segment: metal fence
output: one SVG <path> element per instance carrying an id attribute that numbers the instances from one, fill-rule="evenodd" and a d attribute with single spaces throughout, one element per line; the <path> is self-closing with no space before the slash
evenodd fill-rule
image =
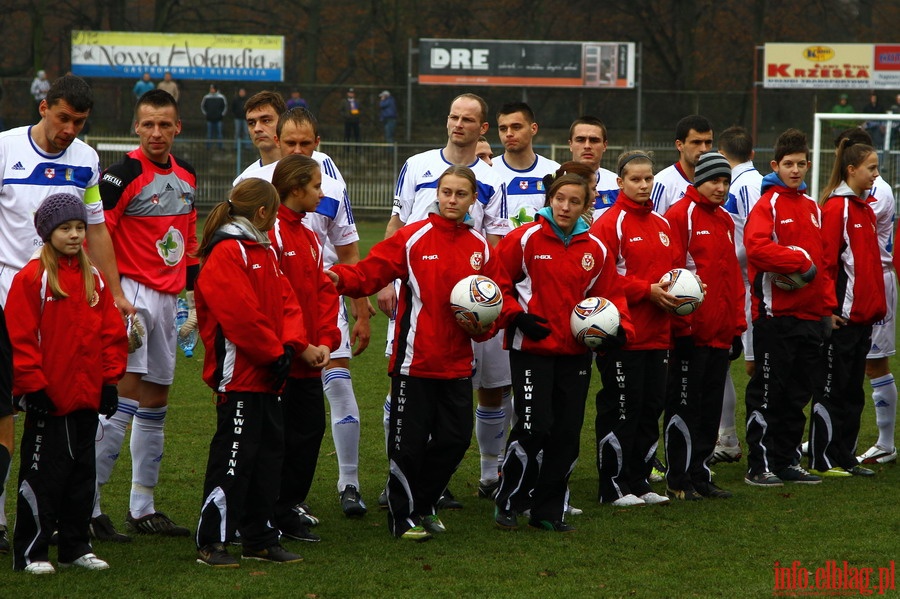
<path id="1" fill-rule="evenodd" d="M 354 144 L 322 143 L 320 149 L 332 157 L 346 180 L 355 216 L 359 218 L 386 219 L 391 207 L 397 175 L 402 165 L 409 156 L 433 148 L 435 145 L 368 143 Z M 172 151 L 175 155 L 194 166 L 198 180 L 196 204 L 199 211 L 204 214 L 213 206 L 226 198 L 235 177 L 259 157 L 256 151 L 248 142 L 240 144 L 234 140 L 223 141 L 224 149 L 219 149 L 217 143 L 208 148 L 207 140 L 178 137 Z M 648 143 L 640 146 L 624 145 L 610 146 L 603 157 L 602 166 L 614 172 L 619 153 L 632 149 L 640 149 L 653 152 L 657 171 L 679 159 L 673 143 Z M 139 144 L 134 137 L 89 137 L 85 140 L 98 151 L 102 168 L 119 161 L 123 153 L 135 148 Z M 882 154 L 882 175 L 900 190 L 900 148 Z M 536 146 L 536 151 L 559 162 L 570 159 L 569 146 L 558 144 L 550 146 Z M 761 172 L 769 172 L 768 165 L 773 156 L 772 148 L 758 148 L 754 161 Z M 821 157 L 823 175 L 826 180 L 833 161 L 833 153 L 824 151 Z"/>

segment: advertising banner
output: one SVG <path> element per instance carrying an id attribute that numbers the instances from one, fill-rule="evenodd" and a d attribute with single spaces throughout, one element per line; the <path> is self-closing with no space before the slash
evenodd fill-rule
<path id="1" fill-rule="evenodd" d="M 900 44 L 827 44 L 765 43 L 763 83 L 765 88 L 830 89 L 894 89 L 900 86 Z"/>

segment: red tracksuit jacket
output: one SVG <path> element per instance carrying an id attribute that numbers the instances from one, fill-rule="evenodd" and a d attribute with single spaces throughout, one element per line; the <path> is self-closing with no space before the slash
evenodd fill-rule
<path id="1" fill-rule="evenodd" d="M 622 327 L 629 341 L 634 337 L 627 304 L 613 256 L 598 238 L 589 233 L 587 225 L 580 220 L 566 243 L 558 234 L 548 217 L 551 213 L 549 207 L 537 212 L 535 221 L 516 229 L 501 240 L 497 248 L 501 260 L 515 287 L 519 304 L 526 312 L 547 318 L 551 334 L 541 341 L 530 340 L 517 329 L 508 329 L 505 340 L 506 349 L 514 349 L 541 355 L 577 355 L 589 350 L 575 338 L 571 331 L 570 320 L 572 309 L 586 297 L 599 296 L 610 300 L 620 312 Z"/>
<path id="2" fill-rule="evenodd" d="M 835 312 L 853 324 L 870 325 L 882 319 L 886 312 L 884 281 L 876 228 L 876 218 L 873 210 L 866 200 L 856 196 L 846 183 L 841 183 L 822 207 L 822 233 L 824 248 L 824 267 L 834 285 L 829 291 L 831 301 L 838 307 Z"/>
<path id="3" fill-rule="evenodd" d="M 398 301 L 393 351 L 389 362 L 389 374 L 438 379 L 453 379 L 473 376 L 472 338 L 457 324 L 450 308 L 450 294 L 454 285 L 465 276 L 480 274 L 491 278 L 503 291 L 504 303 L 500 318 L 492 325 L 492 333 L 496 333 L 516 313 L 521 311 L 510 293 L 509 279 L 497 260 L 492 257 L 494 251 L 483 236 L 466 223 L 458 223 L 432 213 L 428 218 L 402 227 L 391 237 L 375 245 L 366 258 L 355 265 L 335 265 L 330 269 L 340 276 L 338 291 L 351 297 L 370 296 L 395 279 L 400 279 L 402 283 Z M 476 340 L 490 339 L 490 334 Z"/>
<path id="4" fill-rule="evenodd" d="M 55 299 L 46 283 L 46 276 L 38 259 L 32 259 L 15 277 L 11 286 L 5 310 L 6 321 L 13 350 L 14 376 L 13 392 L 15 396 L 44 389 L 56 407 L 55 416 L 62 416 L 77 410 L 98 410 L 102 385 L 115 385 L 126 372 L 128 345 L 125 327 L 113 300 L 96 269 L 94 273 L 96 294 L 91 303 L 86 300 L 82 272 L 75 258 L 61 257 L 58 263 L 59 282 L 69 297 Z"/>
<path id="5" fill-rule="evenodd" d="M 666 213 L 671 229 L 674 250 L 682 268 L 686 268 L 697 275 L 707 286 L 706 294 L 702 305 L 686 319 L 674 320 L 675 335 L 690 334 L 696 345 L 730 350 L 734 338 L 747 328 L 744 307 L 745 292 L 740 266 L 737 260 L 734 243 L 734 222 L 730 215 L 722 206 L 713 203 L 699 193 L 693 185 L 689 185 L 682 200 L 674 204 Z"/>
<path id="6" fill-rule="evenodd" d="M 593 223 L 591 233 L 598 237 L 613 255 L 623 291 L 628 304 L 629 315 L 634 329 L 634 337 L 625 348 L 629 350 L 650 350 L 669 349 L 671 344 L 671 324 L 673 315 L 650 302 L 650 284 L 658 282 L 663 275 L 676 266 L 676 257 L 672 246 L 669 222 L 654 211 L 652 201 L 642 204 L 635 202 L 620 192 L 616 202 Z"/>
<path id="7" fill-rule="evenodd" d="M 306 213 L 299 213 L 281 204 L 275 225 L 268 233 L 281 270 L 288 279 L 301 306 L 306 334 L 306 343 L 299 349 L 300 353 L 309 345 L 327 345 L 332 352 L 340 346 L 341 333 L 337 325 L 338 304 L 339 298 L 332 281 L 323 273 L 322 247 L 315 233 L 302 224 Z M 295 378 L 319 378 L 322 370 L 310 367 L 300 358 L 293 360 L 291 376 Z"/>
<path id="8" fill-rule="evenodd" d="M 284 345 L 290 345 L 297 351 L 306 346 L 302 312 L 290 284 L 278 267 L 272 250 L 256 241 L 244 230 L 230 222 L 215 233 L 215 245 L 203 263 L 195 285 L 195 295 L 200 332 L 205 348 L 203 379 L 217 393 L 235 392 L 278 393 L 272 382 L 273 375 L 271 367 L 282 354 Z"/>
<path id="9" fill-rule="evenodd" d="M 785 186 L 773 172 L 763 178 L 763 194 L 748 216 L 744 234 L 744 242 L 748 260 L 748 276 L 751 287 L 752 319 L 777 316 L 790 316 L 805 320 L 818 320 L 830 314 L 834 306 L 833 286 L 824 266 L 824 252 L 820 227 L 821 213 L 815 201 L 804 193 Z M 768 273 L 789 274 L 808 270 L 812 261 L 817 267 L 817 276 L 805 287 L 791 291 L 785 291 L 774 285 Z M 811 260 L 806 259 L 802 254 L 786 247 L 791 245 L 802 247 L 809 255 Z"/>

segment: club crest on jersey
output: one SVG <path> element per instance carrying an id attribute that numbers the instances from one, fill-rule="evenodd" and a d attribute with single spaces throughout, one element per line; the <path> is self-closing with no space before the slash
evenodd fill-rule
<path id="1" fill-rule="evenodd" d="M 89 302 L 89 306 L 92 307 L 96 306 L 99 302 L 99 295 L 97 291 L 95 290 Z"/>
<path id="2" fill-rule="evenodd" d="M 55 169 L 53 168 L 45 168 L 44 174 L 46 178 L 51 179 L 55 178 Z"/>
<path id="3" fill-rule="evenodd" d="M 66 181 L 72 181 L 73 179 L 74 173 L 73 169 L 69 168 L 68 167 L 65 171 L 65 177 Z"/>
<path id="4" fill-rule="evenodd" d="M 153 194 L 150 199 L 151 203 L 154 204 L 159 204 L 159 195 L 157 194 Z"/>
<path id="5" fill-rule="evenodd" d="M 589 253 L 584 253 L 581 263 L 582 267 L 587 271 L 591 271 L 593 269 L 595 264 L 593 255 Z"/>
<path id="6" fill-rule="evenodd" d="M 542 180 L 540 180 L 536 182 L 536 189 L 539 191 L 544 191 L 545 188 Z"/>
<path id="7" fill-rule="evenodd" d="M 481 270 L 483 265 L 484 257 L 482 252 L 474 252 L 470 258 L 470 265 L 473 269 L 477 271 Z"/>
<path id="8" fill-rule="evenodd" d="M 670 243 L 669 238 L 664 232 L 659 232 L 659 238 L 661 242 L 665 247 L 669 247 Z"/>
<path id="9" fill-rule="evenodd" d="M 193 204 L 194 202 L 194 198 L 192 193 L 185 193 L 181 194 L 181 200 L 182 200 L 184 204 L 189 206 Z"/>
<path id="10" fill-rule="evenodd" d="M 174 227 L 170 226 L 164 237 L 156 242 L 157 252 L 164 261 L 167 266 L 175 266 L 182 260 L 185 250 L 185 245 L 182 233 Z"/>
<path id="11" fill-rule="evenodd" d="M 527 190 L 529 186 L 529 182 L 525 180 L 521 181 L 520 180 L 519 185 L 520 189 L 525 190 Z"/>

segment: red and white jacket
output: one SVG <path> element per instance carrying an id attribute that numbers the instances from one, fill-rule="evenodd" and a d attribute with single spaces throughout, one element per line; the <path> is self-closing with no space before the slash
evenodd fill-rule
<path id="1" fill-rule="evenodd" d="M 457 323 L 450 307 L 450 294 L 454 285 L 465 276 L 480 274 L 491 278 L 503 292 L 504 302 L 500 317 L 494 322 L 490 333 L 475 339 L 480 341 L 492 337 L 516 313 L 521 311 L 511 294 L 509 279 L 484 236 L 465 223 L 457 223 L 432 212 L 425 220 L 403 226 L 391 237 L 373 246 L 366 258 L 354 265 L 335 264 L 330 270 L 339 276 L 338 292 L 351 297 L 363 297 L 373 294 L 395 279 L 401 280 L 397 311 L 393 351 L 389 363 L 390 376 L 403 375 L 435 379 L 453 379 L 473 376 L 472 338 Z"/>
<path id="2" fill-rule="evenodd" d="M 570 318 L 573 308 L 586 297 L 604 297 L 613 303 L 620 312 L 620 325 L 629 341 L 634 337 L 627 304 L 613 256 L 598 238 L 591 234 L 583 220 L 579 219 L 572 234 L 564 241 L 552 221 L 552 212 L 546 207 L 537 212 L 535 222 L 521 226 L 503 238 L 496 248 L 504 267 L 513 282 L 520 306 L 527 312 L 547 319 L 551 334 L 541 341 L 534 341 L 514 327 L 507 329 L 504 347 L 541 355 L 577 355 L 589 350 L 575 338 L 571 331 Z"/>
<path id="3" fill-rule="evenodd" d="M 665 214 L 671 228 L 673 247 L 680 267 L 686 268 L 697 275 L 707 286 L 705 298 L 699 308 L 686 319 L 673 320 L 675 336 L 687 334 L 692 335 L 695 345 L 730 350 L 734 338 L 746 329 L 744 306 L 745 293 L 740 265 L 737 259 L 734 242 L 734 221 L 724 208 L 701 195 L 693 185 L 689 185 L 682 200 L 674 204 Z"/>
<path id="4" fill-rule="evenodd" d="M 303 224 L 306 214 L 297 212 L 281 204 L 275 224 L 268 234 L 281 270 L 288 279 L 301 306 L 306 334 L 306 342 L 298 351 L 303 352 L 308 345 L 324 345 L 334 352 L 341 343 L 341 333 L 336 324 L 339 298 L 331 281 L 323 272 L 322 246 L 317 236 Z M 321 376 L 321 369 L 310 368 L 302 359 L 294 358 L 290 376 L 296 378 L 315 378 Z"/>
<path id="5" fill-rule="evenodd" d="M 822 206 L 822 233 L 824 248 L 824 269 L 833 283 L 829 292 L 836 307 L 835 313 L 855 324 L 870 325 L 882 319 L 886 312 L 884 281 L 876 224 L 876 215 L 866 199 L 856 196 L 846 183 L 842 182 Z"/>
<path id="6" fill-rule="evenodd" d="M 56 407 L 55 416 L 62 416 L 78 410 L 99 410 L 102 385 L 116 385 L 126 371 L 128 345 L 125 326 L 111 296 L 97 270 L 93 269 L 96 293 L 90 302 L 86 299 L 82 272 L 76 257 L 60 257 L 58 264 L 59 283 L 69 297 L 55 298 L 47 284 L 47 277 L 38 258 L 31 259 L 13 280 L 5 309 L 5 315 L 13 352 L 13 392 L 15 396 L 44 389 Z"/>
<path id="7" fill-rule="evenodd" d="M 278 393 L 281 389 L 274 388 L 272 366 L 283 353 L 283 345 L 289 345 L 298 353 L 306 344 L 302 312 L 287 277 L 278 268 L 274 253 L 268 245 L 259 243 L 253 233 L 233 221 L 215 232 L 212 250 L 203 263 L 195 285 L 195 297 L 201 338 L 205 347 L 203 379 L 217 393 L 235 392 Z"/>
<path id="8" fill-rule="evenodd" d="M 591 233 L 600 239 L 614 257 L 623 292 L 628 304 L 629 315 L 634 329 L 634 337 L 625 348 L 629 350 L 650 350 L 669 349 L 671 345 L 671 323 L 673 315 L 650 301 L 650 285 L 658 282 L 663 275 L 676 266 L 676 257 L 672 246 L 669 222 L 654 211 L 652 202 L 638 203 L 620 192 L 616 202 L 595 221 L 591 228 Z"/>
<path id="9" fill-rule="evenodd" d="M 748 216 L 744 234 L 744 242 L 748 260 L 748 277 L 750 282 L 752 318 L 790 316 L 805 320 L 818 320 L 830 314 L 835 305 L 832 282 L 824 266 L 824 254 L 821 230 L 821 213 L 815 201 L 803 192 L 786 187 L 773 172 L 763 179 L 763 194 Z M 808 270 L 813 262 L 817 267 L 817 276 L 804 287 L 790 291 L 782 290 L 773 284 L 771 273 L 789 274 Z M 802 247 L 809 254 L 810 259 L 786 246 Z"/>

